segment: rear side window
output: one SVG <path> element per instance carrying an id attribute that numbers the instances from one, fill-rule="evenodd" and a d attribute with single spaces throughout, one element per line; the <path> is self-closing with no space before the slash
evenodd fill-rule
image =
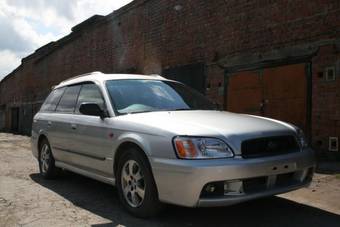
<path id="1" fill-rule="evenodd" d="M 64 92 L 65 88 L 61 88 L 53 90 L 50 94 L 46 99 L 42 106 L 40 111 L 45 112 L 51 112 L 55 111 L 57 105 L 60 100 L 61 97 Z"/>
<path id="2" fill-rule="evenodd" d="M 79 94 L 76 110 L 77 113 L 79 113 L 79 108 L 82 103 L 95 103 L 99 105 L 103 110 L 104 106 L 104 101 L 101 92 L 96 84 L 83 84 Z"/>
<path id="3" fill-rule="evenodd" d="M 74 112 L 77 101 L 78 96 L 80 89 L 81 86 L 79 85 L 75 85 L 77 86 L 73 86 L 67 87 L 57 107 L 57 112 L 72 113 Z"/>

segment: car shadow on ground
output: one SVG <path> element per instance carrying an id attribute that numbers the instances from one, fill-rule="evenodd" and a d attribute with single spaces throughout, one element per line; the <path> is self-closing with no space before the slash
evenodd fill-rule
<path id="1" fill-rule="evenodd" d="M 94 225 L 92 226 L 117 226 L 118 224 L 126 226 L 309 226 L 339 226 L 340 220 L 340 216 L 320 209 L 300 204 L 292 201 L 277 197 L 266 198 L 228 207 L 216 208 L 199 208 L 193 209 L 174 206 L 168 206 L 159 216 L 146 220 L 136 218 L 125 212 L 118 201 L 118 196 L 115 188 L 111 186 L 71 173 L 64 174 L 56 180 L 43 180 L 38 173 L 30 175 L 31 179 L 42 186 L 47 188 L 58 194 L 79 207 L 104 218 L 110 220 L 111 223 Z"/>

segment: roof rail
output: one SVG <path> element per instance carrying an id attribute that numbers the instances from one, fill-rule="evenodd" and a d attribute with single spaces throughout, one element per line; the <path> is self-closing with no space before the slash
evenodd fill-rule
<path id="1" fill-rule="evenodd" d="M 153 77 L 160 78 L 165 78 L 161 76 L 162 75 L 156 74 L 150 74 L 148 75 Z"/>
<path id="2" fill-rule="evenodd" d="M 65 80 L 60 83 L 61 84 L 62 84 L 68 81 L 78 78 L 85 76 L 96 74 L 101 74 L 103 73 L 99 71 L 95 71 L 93 72 L 87 73 L 72 77 Z"/>

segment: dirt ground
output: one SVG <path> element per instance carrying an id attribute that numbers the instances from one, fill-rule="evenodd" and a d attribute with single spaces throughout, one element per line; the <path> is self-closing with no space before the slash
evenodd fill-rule
<path id="1" fill-rule="evenodd" d="M 217 208 L 193 209 L 170 206 L 159 216 L 153 219 L 145 220 L 135 218 L 126 213 L 119 204 L 116 191 L 114 187 L 71 173 L 64 174 L 56 180 L 50 181 L 43 180 L 38 173 L 37 163 L 31 154 L 29 137 L 0 133 L 0 226 L 309 226 L 340 226 L 340 175 L 331 175 L 317 174 L 310 188 L 303 189 L 276 197 L 257 200 L 229 207 Z"/>

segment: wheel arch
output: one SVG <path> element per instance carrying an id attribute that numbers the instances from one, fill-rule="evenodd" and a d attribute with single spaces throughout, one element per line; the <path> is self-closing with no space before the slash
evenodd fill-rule
<path id="1" fill-rule="evenodd" d="M 40 152 L 40 147 L 43 140 L 47 140 L 48 142 L 48 139 L 46 135 L 44 134 L 40 134 L 37 141 L 37 145 L 38 153 Z"/>
<path id="2" fill-rule="evenodd" d="M 145 160 L 151 174 L 152 181 L 154 182 L 156 193 L 157 198 L 159 198 L 159 192 L 157 183 L 155 179 L 152 167 L 150 161 L 148 157 L 148 153 L 144 150 L 142 146 L 141 146 L 137 143 L 133 141 L 129 141 L 129 140 L 121 143 L 116 150 L 114 157 L 113 172 L 114 177 L 117 179 L 117 177 L 116 175 L 118 171 L 118 164 L 119 160 L 127 149 L 131 148 L 135 148 L 138 153 L 141 154 L 144 159 Z"/>
<path id="3" fill-rule="evenodd" d="M 147 154 L 144 148 L 138 142 L 130 140 L 125 140 L 127 141 L 124 141 L 118 146 L 114 155 L 113 162 L 113 170 L 114 176 L 115 176 L 117 172 L 118 162 L 120 158 L 124 153 L 124 151 L 125 151 L 130 148 L 134 148 L 144 157 L 147 162 L 151 172 L 152 172 L 152 170 L 150 162 Z"/>
<path id="4" fill-rule="evenodd" d="M 123 152 L 125 150 L 128 148 L 133 147 L 135 148 L 142 153 L 143 157 L 149 162 L 147 162 L 150 166 L 151 168 L 150 162 L 148 158 L 151 154 L 150 145 L 148 142 L 149 141 L 142 136 L 144 135 L 140 135 L 135 133 L 130 132 L 128 133 L 124 133 L 118 136 L 117 139 L 117 144 L 114 149 L 113 156 L 113 175 L 115 176 L 116 173 L 117 163 Z"/>

